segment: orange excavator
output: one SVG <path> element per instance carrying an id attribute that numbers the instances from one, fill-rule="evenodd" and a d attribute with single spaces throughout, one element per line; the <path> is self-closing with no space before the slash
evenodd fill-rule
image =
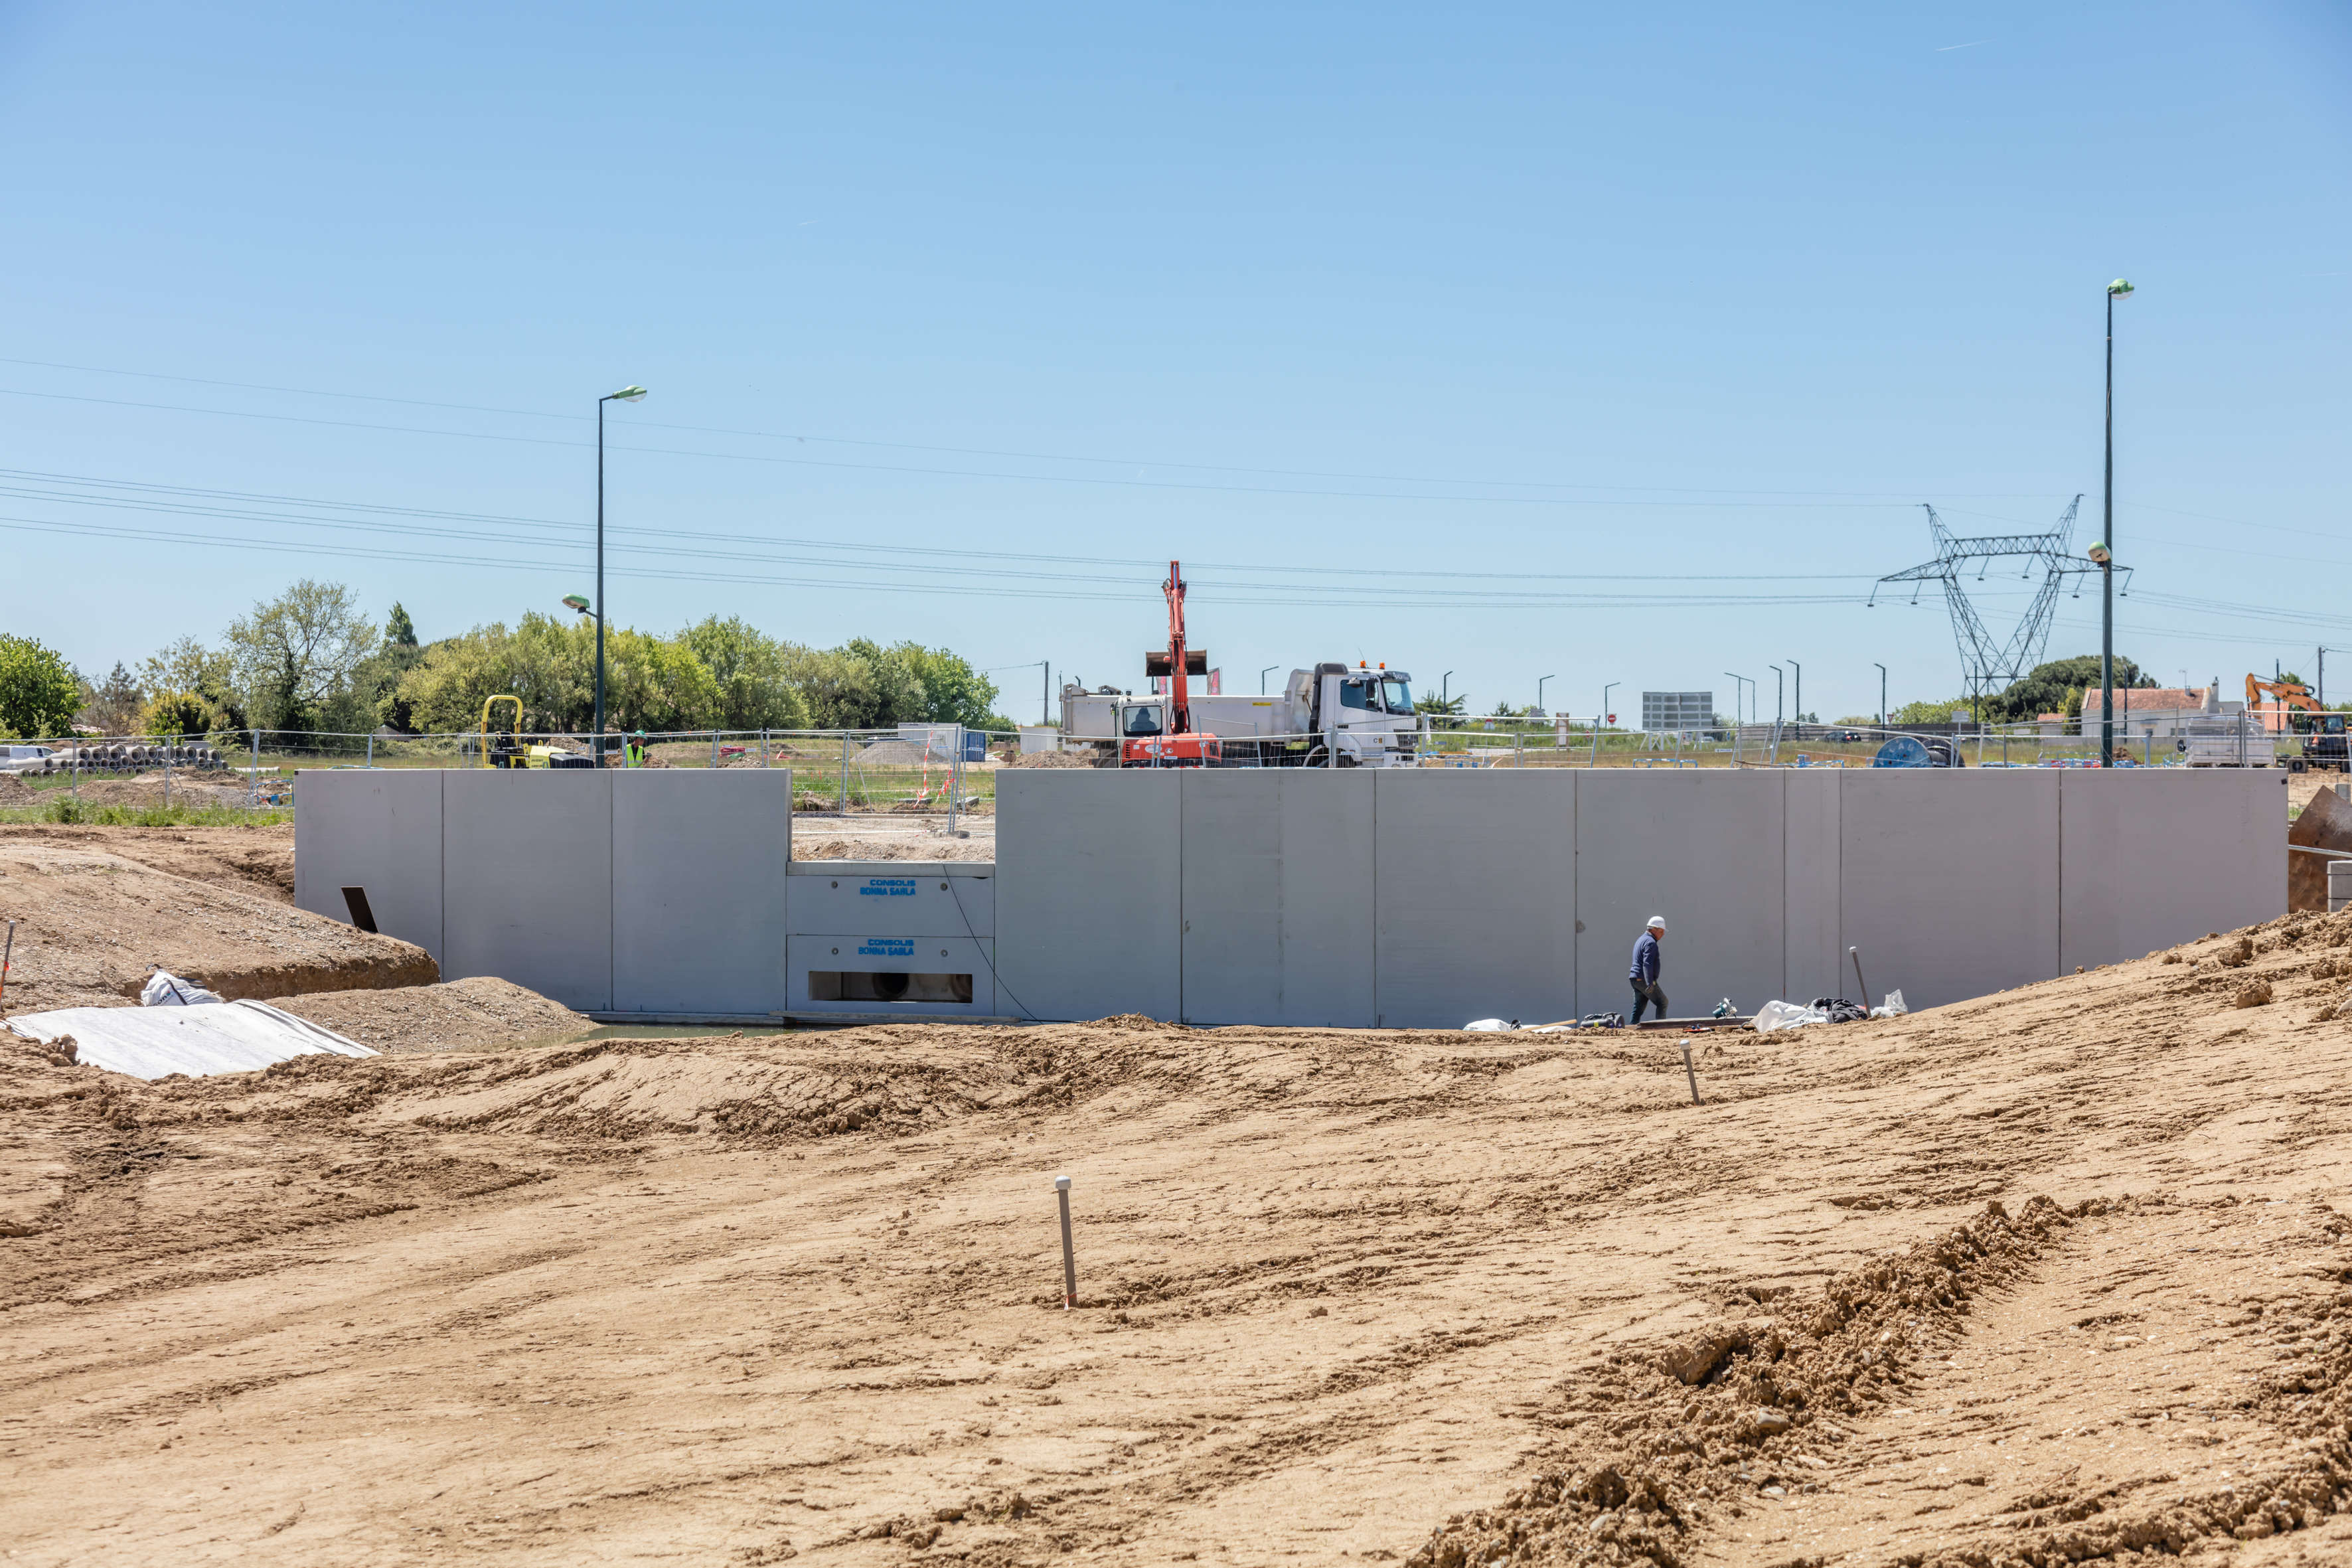
<path id="1" fill-rule="evenodd" d="M 1187 677 L 1208 674 L 1207 653 L 1188 649 L 1183 611 L 1186 584 L 1181 575 L 1181 563 L 1171 560 L 1170 575 L 1162 586 L 1169 608 L 1169 647 L 1164 654 L 1155 649 L 1146 653 L 1146 676 L 1170 679 L 1165 730 L 1153 722 L 1154 708 L 1131 708 L 1121 741 L 1121 766 L 1202 766 L 1222 760 L 1222 743 L 1214 734 L 1192 731 Z"/>
<path id="2" fill-rule="evenodd" d="M 2246 679 L 2246 703 L 2249 713 L 2259 711 L 2264 693 L 2273 699 L 2281 708 L 2300 710 L 2289 718 L 2289 726 L 2304 735 L 2302 766 L 2352 772 L 2352 737 L 2346 733 L 2346 715 L 2328 712 L 2309 689 L 2298 681 L 2263 681 L 2250 673 Z"/>

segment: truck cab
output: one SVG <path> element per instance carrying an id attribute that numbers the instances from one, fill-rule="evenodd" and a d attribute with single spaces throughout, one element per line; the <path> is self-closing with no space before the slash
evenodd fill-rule
<path id="1" fill-rule="evenodd" d="M 1416 760 L 1420 720 L 1413 710 L 1409 675 L 1403 671 L 1324 662 L 1311 670 L 1294 670 L 1287 690 L 1290 711 L 1298 731 L 1317 737 L 1307 749 L 1307 765 L 1330 765 L 1334 755 L 1338 766 L 1412 766 Z"/>

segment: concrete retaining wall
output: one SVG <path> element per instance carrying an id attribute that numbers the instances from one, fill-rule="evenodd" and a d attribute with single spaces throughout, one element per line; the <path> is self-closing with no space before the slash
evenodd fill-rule
<path id="1" fill-rule="evenodd" d="M 1669 920 L 1664 983 L 1679 1014 L 1702 1013 L 1725 995 L 1745 1012 L 1773 997 L 1858 996 L 1848 948 L 1859 947 L 1873 999 L 1897 986 L 1915 1008 L 1979 995 L 2267 918 L 2284 910 L 2285 841 L 2282 775 L 2257 771 L 1864 770 L 1664 771 L 1504 770 L 1346 773 L 1005 773 L 997 779 L 1005 1007 L 1024 1016 L 1069 1019 L 1135 1011 L 1193 1021 L 1451 1026 L 1488 1015 L 1537 1022 L 1628 1008 L 1626 960 L 1644 918 Z"/>
<path id="2" fill-rule="evenodd" d="M 784 881 L 790 860 L 791 773 L 784 770 L 467 770 L 317 771 L 302 774 L 297 792 L 297 905 L 346 921 L 342 885 L 364 886 L 380 931 L 427 947 L 448 979 L 495 974 L 583 1012 L 762 1016 L 786 1007 Z"/>

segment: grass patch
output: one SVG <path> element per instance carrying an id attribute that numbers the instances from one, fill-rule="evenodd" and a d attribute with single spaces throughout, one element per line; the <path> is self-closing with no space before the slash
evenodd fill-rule
<path id="1" fill-rule="evenodd" d="M 290 808 L 257 810 L 233 807 L 138 806 L 89 803 L 69 796 L 52 799 L 33 807 L 0 808 L 0 823 L 50 824 L 120 826 L 258 826 L 290 823 L 295 816 Z"/>

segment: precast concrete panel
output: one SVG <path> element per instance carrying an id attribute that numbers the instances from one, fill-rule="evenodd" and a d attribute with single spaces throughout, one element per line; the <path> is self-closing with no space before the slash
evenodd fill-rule
<path id="1" fill-rule="evenodd" d="M 611 773 L 611 1012 L 748 1014 L 781 1011 L 786 1005 L 787 879 L 791 865 L 792 773 L 780 769 L 665 770 L 623 770 Z"/>
<path id="2" fill-rule="evenodd" d="M 2137 957 L 2185 941 L 2274 918 L 2286 910 L 2286 805 L 2284 775 L 2270 770 L 2220 768 L 2065 771 L 2060 776 L 2061 895 L 2057 973 Z"/>
<path id="3" fill-rule="evenodd" d="M 1841 770 L 1810 768 L 1781 773 L 1784 794 L 1783 866 L 1783 978 L 1775 998 L 1801 1000 L 1847 994 L 1840 986 L 1844 955 L 1840 942 L 1839 874 L 1840 859 L 1839 807 Z M 1733 996 L 1742 1013 L 1753 1013 L 1756 1003 L 1747 996 Z"/>
<path id="4" fill-rule="evenodd" d="M 1365 1027 L 1374 1023 L 1374 770 L 1191 770 L 1182 773 L 1182 999 L 1186 1022 Z"/>
<path id="5" fill-rule="evenodd" d="M 1379 770 L 1375 774 L 1376 1023 L 1386 1027 L 1454 1027 L 1487 1016 L 1545 1024 L 1576 1016 L 1576 804 L 1580 774 L 1567 769 L 1499 770 Z"/>
<path id="6" fill-rule="evenodd" d="M 1596 770 L 1580 775 L 1575 792 L 1577 1010 L 1630 1013 L 1634 1001 L 1627 982 L 1631 954 L 1649 916 L 1664 916 L 1669 933 L 1662 945 L 1660 983 L 1678 1016 L 1703 1015 L 1727 995 L 1744 1012 L 1783 994 L 1784 773 L 1759 770 Z"/>
<path id="7" fill-rule="evenodd" d="M 451 979 L 494 974 L 582 1011 L 609 1012 L 613 999 L 613 785 L 621 770 L 451 770 L 443 774 L 444 975 Z"/>
<path id="8" fill-rule="evenodd" d="M 1181 1013 L 1181 772 L 1175 770 L 1006 770 L 996 774 L 998 939 L 996 948 L 1002 1005 L 1007 1014 L 1049 1020 L 1082 1020 L 1130 1012 L 1172 1021 Z"/>
<path id="9" fill-rule="evenodd" d="M 1866 769 L 1840 771 L 1841 946 L 1858 946 L 1873 1005 L 1889 989 L 1901 989 L 1912 1009 L 1952 1002 L 2047 978 L 2059 971 L 2059 771 L 1961 769 Z M 1843 986 L 1831 993 L 1863 1001 Z"/>
<path id="10" fill-rule="evenodd" d="M 307 772 L 301 778 L 296 802 L 296 906 L 350 924 L 343 886 L 362 887 L 379 931 L 423 947 L 446 967 L 442 890 L 443 772 L 436 770 L 338 770 Z"/>
<path id="11" fill-rule="evenodd" d="M 999 1005 L 991 942 L 968 938 L 865 933 L 794 933 L 789 941 L 789 1012 L 893 1016 L 992 1017 L 1014 1016 Z M 813 994 L 812 975 L 826 973 L 851 975 L 887 973 L 905 975 L 962 974 L 971 979 L 971 1002 L 842 997 L 818 998 Z"/>
<path id="12" fill-rule="evenodd" d="M 994 864 L 987 862 L 803 861 L 793 866 L 788 916 L 793 933 L 861 931 L 892 934 L 957 936 L 986 941 L 994 935 Z"/>

